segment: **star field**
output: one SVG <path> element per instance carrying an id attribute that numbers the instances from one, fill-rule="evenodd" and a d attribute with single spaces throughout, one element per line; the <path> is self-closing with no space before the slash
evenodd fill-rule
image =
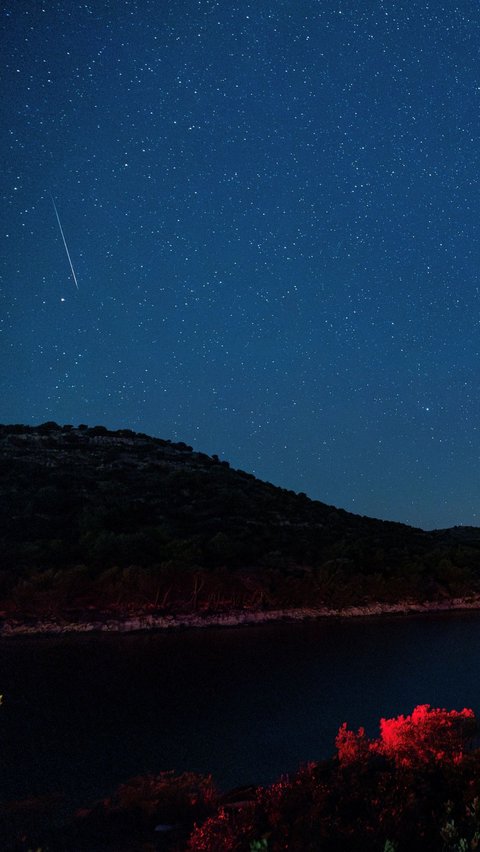
<path id="1" fill-rule="evenodd" d="M 355 512 L 430 527 L 480 523 L 479 432 L 479 200 L 480 12 L 475 2 L 438 3 L 355 0 L 97 0 L 88 4 L 69 0 L 14 0 L 2 4 L 1 195 L 0 421 L 31 423 L 50 421 L 129 428 L 186 442 L 272 482 Z M 80 288 L 75 288 L 50 197 L 54 196 Z"/>

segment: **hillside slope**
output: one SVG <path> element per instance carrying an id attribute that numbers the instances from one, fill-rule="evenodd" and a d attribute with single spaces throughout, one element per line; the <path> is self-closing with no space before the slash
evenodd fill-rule
<path id="1" fill-rule="evenodd" d="M 476 592 L 479 588 L 480 535 L 476 528 L 458 528 L 430 533 L 404 525 L 358 516 L 272 485 L 180 443 L 174 443 L 125 430 L 112 432 L 102 427 L 71 427 L 48 423 L 38 427 L 0 426 L 0 595 L 3 611 L 29 614 L 70 612 L 87 607 L 186 611 L 238 607 L 349 605 L 376 600 L 392 602 L 407 597 L 423 600 Z"/>

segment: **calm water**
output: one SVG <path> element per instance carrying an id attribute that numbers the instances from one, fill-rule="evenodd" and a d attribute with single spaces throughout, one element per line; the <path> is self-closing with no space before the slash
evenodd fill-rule
<path id="1" fill-rule="evenodd" d="M 305 761 L 332 755 L 336 731 L 343 720 L 374 735 L 379 717 L 408 712 L 419 702 L 459 709 L 469 705 L 480 715 L 480 614 L 469 614 L 281 625 L 225 630 L 216 629 L 167 634 L 3 640 L 0 644 L 0 691 L 5 695 L 0 714 L 0 795 L 9 798 L 63 791 L 71 802 L 85 804 L 136 774 L 165 769 L 211 771 L 222 789 L 248 783 L 271 781 Z"/>

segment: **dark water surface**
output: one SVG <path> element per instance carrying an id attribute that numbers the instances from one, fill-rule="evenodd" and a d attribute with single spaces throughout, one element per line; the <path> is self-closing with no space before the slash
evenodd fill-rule
<path id="1" fill-rule="evenodd" d="M 332 755 L 337 729 L 344 720 L 352 727 L 365 726 L 369 734 L 376 734 L 378 718 L 409 712 L 421 702 L 456 710 L 468 705 L 480 715 L 480 614 L 443 615 L 270 625 L 235 629 L 205 629 L 187 632 L 4 640 L 0 642 L 0 688 L 5 700 L 0 712 L 0 795 L 9 799 L 62 791 L 75 804 L 86 804 L 136 774 L 167 769 L 211 772 L 222 790 L 246 783 L 268 783 L 303 762 Z"/>

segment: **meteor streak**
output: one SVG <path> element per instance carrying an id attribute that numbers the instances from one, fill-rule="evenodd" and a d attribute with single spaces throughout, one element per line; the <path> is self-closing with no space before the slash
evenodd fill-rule
<path id="1" fill-rule="evenodd" d="M 75 272 L 67 244 L 58 212 L 52 193 L 51 197 L 54 209 L 59 227 L 65 249 L 71 270 L 71 271 L 76 288 L 79 290 L 79 286 L 77 280 Z"/>

